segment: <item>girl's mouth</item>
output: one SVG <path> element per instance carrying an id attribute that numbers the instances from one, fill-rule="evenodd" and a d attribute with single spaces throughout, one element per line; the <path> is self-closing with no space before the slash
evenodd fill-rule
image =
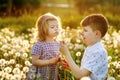
<path id="1" fill-rule="evenodd" d="M 55 32 L 55 34 L 58 34 L 58 32 Z"/>

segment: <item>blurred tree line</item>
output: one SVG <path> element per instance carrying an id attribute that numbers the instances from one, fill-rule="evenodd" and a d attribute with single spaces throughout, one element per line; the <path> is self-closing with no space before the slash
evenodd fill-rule
<path id="1" fill-rule="evenodd" d="M 18 26 L 18 21 L 19 23 L 19 25 L 23 27 L 24 26 L 25 26 L 24 28 L 30 27 L 30 25 L 34 26 L 35 25 L 31 22 L 35 22 L 37 15 L 34 16 L 34 17 L 30 15 L 30 16 L 27 14 L 34 14 L 35 10 L 36 10 L 38 14 L 42 14 L 46 12 L 51 12 L 55 14 L 55 15 L 57 14 L 62 18 L 62 22 L 63 28 L 66 28 L 68 26 L 71 28 L 79 28 L 79 22 L 86 16 L 92 13 L 99 13 L 103 14 L 107 17 L 108 21 L 110 24 L 110 26 L 113 26 L 118 32 L 120 29 L 120 0 L 0 0 L 0 16 L 6 16 L 4 17 L 11 16 L 21 16 L 21 15 L 25 16 L 25 18 L 21 17 L 18 19 L 17 17 L 17 20 L 13 19 L 12 21 L 12 19 L 8 17 L 7 19 L 0 19 L 0 28 L 1 28 L 11 25 Z M 48 3 L 55 4 L 62 4 L 75 5 L 76 7 L 65 8 L 57 7 L 48 7 L 41 5 L 44 4 L 50 4 Z M 26 14 L 28 15 L 23 15 Z M 28 23 L 30 24 L 25 24 Z M 23 28 L 22 30 L 24 30 Z M 8 24 L 10 25 L 7 25 Z"/>
<path id="2" fill-rule="evenodd" d="M 0 16 L 12 16 L 10 15 L 18 16 L 23 14 L 24 13 L 31 13 L 33 8 L 34 9 L 35 9 L 40 6 L 40 5 L 42 1 L 43 0 L 0 0 Z"/>
<path id="3" fill-rule="evenodd" d="M 76 6 L 78 10 L 80 15 L 87 15 L 93 13 L 99 13 L 103 14 L 107 17 L 108 21 L 112 27 L 113 26 L 118 32 L 120 29 L 119 25 L 120 27 L 120 0 L 76 0 L 75 2 L 75 6 Z"/>
<path id="4" fill-rule="evenodd" d="M 78 12 L 80 16 L 76 16 L 70 17 L 66 19 L 63 19 L 64 21 L 63 25 L 68 26 L 71 28 L 75 28 L 75 26 L 78 26 L 80 21 L 87 15 L 94 13 L 100 13 L 106 16 L 110 25 L 111 26 L 117 30 L 118 32 L 120 29 L 120 0 L 74 0 L 75 4 L 75 8 L 76 7 Z"/>
<path id="5" fill-rule="evenodd" d="M 120 0 L 76 0 L 76 5 L 79 10 L 80 15 L 81 14 L 88 13 L 98 12 L 103 13 L 109 12 L 113 14 L 113 15 L 118 14 L 116 15 L 120 15 Z"/>

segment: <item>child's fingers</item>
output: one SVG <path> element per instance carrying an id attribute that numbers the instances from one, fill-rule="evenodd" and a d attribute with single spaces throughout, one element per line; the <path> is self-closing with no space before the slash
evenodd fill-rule
<path id="1" fill-rule="evenodd" d="M 58 61 L 59 62 L 61 62 L 61 58 L 59 56 Z"/>
<path id="2" fill-rule="evenodd" d="M 61 44 L 65 44 L 65 41 L 60 41 Z"/>
<path id="3" fill-rule="evenodd" d="M 62 65 L 62 68 L 70 70 L 70 67 L 67 65 Z"/>
<path id="4" fill-rule="evenodd" d="M 65 41 L 60 41 L 60 46 L 64 46 L 66 44 Z"/>

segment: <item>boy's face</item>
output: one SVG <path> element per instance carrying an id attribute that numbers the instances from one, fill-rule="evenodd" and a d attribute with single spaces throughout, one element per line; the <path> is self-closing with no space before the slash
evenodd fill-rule
<path id="1" fill-rule="evenodd" d="M 59 25 L 57 20 L 50 20 L 52 21 L 48 21 L 48 37 L 56 37 L 59 33 Z"/>
<path id="2" fill-rule="evenodd" d="M 81 33 L 83 41 L 87 46 L 91 46 L 95 43 L 97 38 L 96 35 L 96 31 L 93 31 L 91 27 L 90 26 L 87 26 L 83 27 L 82 33 Z"/>

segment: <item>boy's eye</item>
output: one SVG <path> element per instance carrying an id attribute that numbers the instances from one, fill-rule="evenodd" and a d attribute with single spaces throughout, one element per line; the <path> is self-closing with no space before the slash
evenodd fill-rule
<path id="1" fill-rule="evenodd" d="M 84 31 L 87 32 L 87 30 Z"/>
<path id="2" fill-rule="evenodd" d="M 87 32 L 87 30 L 85 29 L 82 31 Z"/>

